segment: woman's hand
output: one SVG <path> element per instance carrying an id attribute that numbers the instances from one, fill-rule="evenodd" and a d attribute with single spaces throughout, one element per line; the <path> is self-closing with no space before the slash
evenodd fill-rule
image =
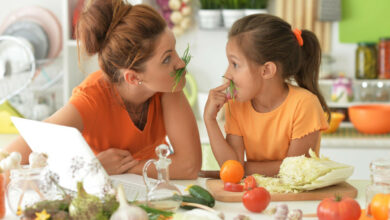
<path id="1" fill-rule="evenodd" d="M 228 100 L 226 96 L 225 91 L 229 86 L 229 82 L 226 83 L 218 87 L 211 90 L 210 89 L 208 100 L 207 100 L 203 116 L 205 121 L 210 120 L 215 120 L 219 111 L 227 101 Z"/>
<path id="2" fill-rule="evenodd" d="M 126 172 L 130 169 L 135 166 L 139 163 L 139 161 L 133 158 L 129 151 L 119 149 L 111 148 L 98 154 L 97 157 L 104 168 L 109 175 L 113 175 L 125 173 Z"/>

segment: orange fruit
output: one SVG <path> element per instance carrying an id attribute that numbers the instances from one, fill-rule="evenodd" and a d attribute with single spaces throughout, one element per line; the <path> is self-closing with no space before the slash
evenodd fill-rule
<path id="1" fill-rule="evenodd" d="M 220 171 L 220 177 L 222 181 L 226 182 L 235 183 L 239 183 L 244 176 L 245 170 L 244 172 L 244 168 L 241 163 L 235 160 L 228 160 L 223 163 L 223 164 Z"/>

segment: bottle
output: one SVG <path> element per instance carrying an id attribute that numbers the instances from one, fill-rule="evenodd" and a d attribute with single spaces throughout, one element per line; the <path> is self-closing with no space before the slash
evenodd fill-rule
<path id="1" fill-rule="evenodd" d="M 368 208 L 370 204 L 373 197 L 378 194 L 390 194 L 390 159 L 388 158 L 382 158 L 374 160 L 370 164 L 370 174 L 371 184 L 367 187 L 366 192 L 366 208 Z"/>
<path id="2" fill-rule="evenodd" d="M 176 211 L 180 206 L 182 201 L 181 194 L 180 190 L 174 185 L 169 182 L 169 166 L 171 162 L 171 159 L 167 158 L 170 154 L 169 147 L 165 144 L 158 146 L 155 150 L 159 160 L 152 159 L 148 161 L 144 166 L 143 171 L 143 175 L 147 190 L 147 202 L 149 206 L 157 209 L 169 211 Z M 157 172 L 157 182 L 152 182 L 147 175 L 147 170 L 151 163 L 155 165 Z"/>
<path id="3" fill-rule="evenodd" d="M 379 78 L 382 79 L 390 79 L 390 38 L 381 38 L 379 43 L 378 50 L 378 62 Z"/>
<path id="4" fill-rule="evenodd" d="M 359 43 L 356 51 L 355 60 L 356 70 L 355 77 L 358 79 L 375 79 L 378 77 L 377 70 L 377 58 L 376 45 L 373 43 Z"/>

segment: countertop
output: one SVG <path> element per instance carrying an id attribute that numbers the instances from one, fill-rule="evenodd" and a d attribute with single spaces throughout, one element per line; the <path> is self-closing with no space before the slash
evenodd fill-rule
<path id="1" fill-rule="evenodd" d="M 249 212 L 243 205 L 242 203 L 231 203 L 219 202 L 217 201 L 214 209 L 217 211 L 223 212 L 226 220 L 233 220 L 237 215 L 242 214 L 249 216 L 252 220 L 259 219 L 273 219 L 273 217 L 269 215 L 263 214 L 257 214 Z M 298 201 L 294 202 L 283 202 L 283 203 L 287 204 L 290 210 L 297 209 L 301 209 L 305 215 L 311 214 L 315 214 L 318 205 L 321 201 Z M 358 189 L 358 195 L 356 199 L 359 203 L 362 208 L 365 206 L 365 188 L 368 186 L 369 182 L 368 180 L 349 180 L 348 182 L 352 185 Z M 205 186 L 206 178 L 199 178 L 196 180 L 176 180 L 171 182 L 179 185 L 186 186 L 190 184 L 197 184 Z M 19 219 L 10 213 L 7 208 L 7 214 L 4 219 L 14 220 Z M 268 207 L 269 208 L 273 207 L 282 202 L 280 202 L 271 202 Z M 317 219 L 314 217 L 310 218 L 304 218 L 307 219 Z"/>

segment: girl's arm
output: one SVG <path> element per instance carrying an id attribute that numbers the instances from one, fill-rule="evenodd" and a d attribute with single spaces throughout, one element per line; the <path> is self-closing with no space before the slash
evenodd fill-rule
<path id="1" fill-rule="evenodd" d="M 320 136 L 320 131 L 315 131 L 301 138 L 292 140 L 290 144 L 288 152 L 286 157 L 290 157 L 304 155 L 308 156 L 309 149 L 311 148 L 314 150 L 319 140 Z M 256 174 L 262 174 L 268 176 L 274 176 L 278 174 L 282 161 L 275 161 L 255 162 L 249 161 L 245 163 L 245 169 L 246 175 Z"/>
<path id="2" fill-rule="evenodd" d="M 216 88 L 211 90 L 210 90 L 208 99 L 205 107 L 204 114 L 204 120 L 209 138 L 211 147 L 214 155 L 219 165 L 222 166 L 223 163 L 228 160 L 236 160 L 240 162 L 244 165 L 244 146 L 242 138 L 238 136 L 234 135 L 227 135 L 226 140 L 221 131 L 216 119 L 218 112 L 222 109 L 223 105 L 227 102 L 226 94 L 224 93 L 225 89 L 229 87 L 229 83 L 226 83 Z"/>
<path id="3" fill-rule="evenodd" d="M 196 179 L 201 168 L 202 159 L 201 154 L 201 147 L 198 129 L 194 115 L 190 106 L 183 92 L 177 92 L 173 93 L 164 93 L 161 97 L 164 121 L 167 134 L 175 153 L 169 157 L 172 161 L 172 163 L 169 167 L 170 177 L 172 179 Z M 137 166 L 128 171 L 132 173 L 142 174 L 142 170 L 146 160 L 140 162 Z M 156 177 L 156 171 L 152 165 L 152 169 L 148 169 L 150 177 Z"/>

